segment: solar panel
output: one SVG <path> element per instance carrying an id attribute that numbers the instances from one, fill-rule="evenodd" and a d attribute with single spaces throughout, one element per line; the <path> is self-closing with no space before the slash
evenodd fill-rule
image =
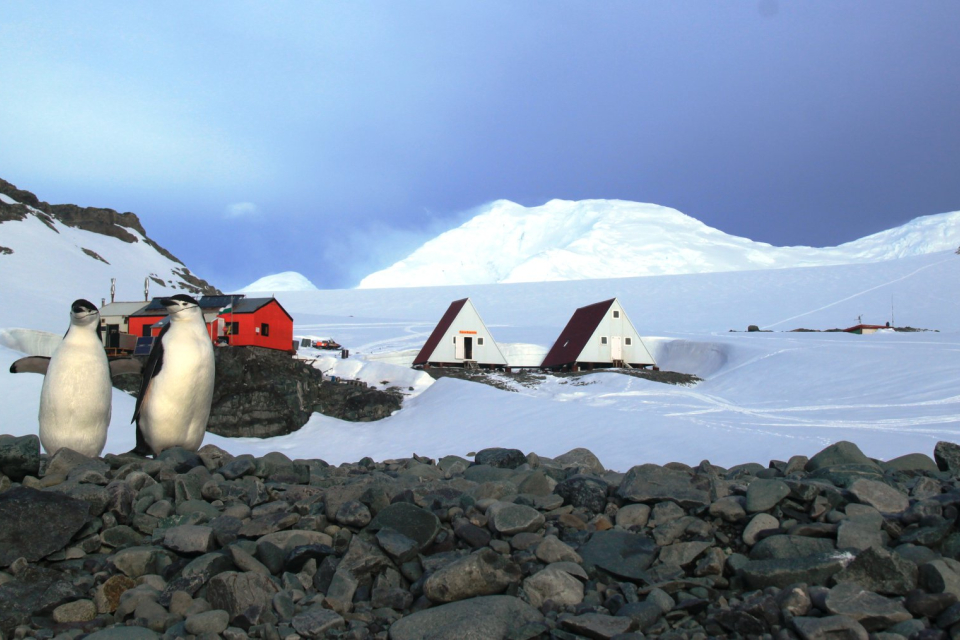
<path id="1" fill-rule="evenodd" d="M 135 356 L 148 356 L 153 345 L 154 337 L 138 337 L 134 351 Z"/>

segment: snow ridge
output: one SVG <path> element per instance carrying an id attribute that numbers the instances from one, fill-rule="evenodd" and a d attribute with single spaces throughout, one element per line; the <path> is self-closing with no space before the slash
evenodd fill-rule
<path id="1" fill-rule="evenodd" d="M 428 241 L 406 258 L 363 279 L 358 288 L 381 288 L 574 280 L 818 266 L 887 260 L 956 248 L 960 243 L 960 211 L 918 218 L 899 227 L 835 247 L 823 248 L 775 246 L 724 233 L 670 207 L 619 200 L 550 201 L 539 207 L 527 207 L 500 199 L 459 227 Z"/>
<path id="2" fill-rule="evenodd" d="M 273 292 L 284 291 L 313 291 L 318 289 L 308 278 L 297 272 L 289 271 L 279 273 L 263 277 L 235 292 L 236 293 Z"/>

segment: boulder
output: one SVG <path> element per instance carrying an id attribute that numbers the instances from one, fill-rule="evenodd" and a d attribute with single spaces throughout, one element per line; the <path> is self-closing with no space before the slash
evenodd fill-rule
<path id="1" fill-rule="evenodd" d="M 43 491 L 26 487 L 16 487 L 0 494 L 0 568 L 5 567 L 21 557 L 33 562 L 65 547 L 76 533 L 90 520 L 88 503 L 55 492 Z"/>
<path id="2" fill-rule="evenodd" d="M 508 586 L 519 582 L 521 577 L 520 569 L 516 564 L 489 548 L 484 548 L 477 552 L 455 561 L 438 570 L 429 577 L 424 584 L 424 594 L 434 603 L 445 603 L 482 596 L 502 593 Z"/>
<path id="3" fill-rule="evenodd" d="M 500 595 L 473 598 L 433 607 L 403 617 L 391 626 L 389 632 L 390 640 L 420 640 L 427 638 L 434 640 L 488 640 L 492 638 L 506 638 L 510 631 L 531 623 L 541 623 L 544 617 L 534 608 L 516 597 Z"/>
<path id="4" fill-rule="evenodd" d="M 670 500 L 677 502 L 682 508 L 701 507 L 710 504 L 709 485 L 707 480 L 684 471 L 679 471 L 651 464 L 646 464 L 632 467 L 624 478 L 617 492 L 620 497 L 629 502 L 649 503 Z"/>
<path id="5" fill-rule="evenodd" d="M 23 436 L 0 435 L 0 474 L 5 475 L 15 482 L 21 482 L 25 476 L 39 476 L 40 462 L 40 444 L 38 436 L 32 434 Z"/>
<path id="6" fill-rule="evenodd" d="M 582 557 L 584 566 L 595 566 L 615 575 L 631 580 L 647 580 L 646 572 L 653 560 L 657 550 L 655 542 L 648 537 L 625 531 L 609 530 L 592 533 L 590 539 L 577 550 Z"/>

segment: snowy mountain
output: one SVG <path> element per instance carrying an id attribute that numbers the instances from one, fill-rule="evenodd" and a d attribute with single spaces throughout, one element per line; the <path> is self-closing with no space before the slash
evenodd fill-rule
<path id="1" fill-rule="evenodd" d="M 180 261 L 168 251 L 149 238 L 136 215 L 98 208 L 82 208 L 75 205 L 51 205 L 41 201 L 33 194 L 0 179 L 0 291 L 6 304 L 0 305 L 0 327 L 27 327 L 61 332 L 68 315 L 68 304 L 78 298 L 85 298 L 99 306 L 103 298 L 110 299 L 111 278 L 116 278 L 116 301 L 144 300 L 144 288 L 149 285 L 149 296 L 170 295 L 184 292 L 193 295 L 219 292 L 216 288 L 196 276 Z"/>
<path id="2" fill-rule="evenodd" d="M 656 205 L 617 200 L 551 201 L 539 207 L 526 207 L 500 199 L 466 223 L 425 243 L 404 260 L 364 278 L 358 288 L 381 288 L 494 283 L 533 282 L 749 270 L 871 262 L 953 249 L 960 245 L 960 211 L 918 218 L 904 225 L 833 248 L 779 247 L 726 234 L 674 209 Z"/>
<path id="3" fill-rule="evenodd" d="M 291 291 L 306 291 L 317 290 L 317 287 L 307 278 L 298 272 L 288 271 L 263 277 L 235 292 L 236 293 L 253 293 L 268 292 Z"/>

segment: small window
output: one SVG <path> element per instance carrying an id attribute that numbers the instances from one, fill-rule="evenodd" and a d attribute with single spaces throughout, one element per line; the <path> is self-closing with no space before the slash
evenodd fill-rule
<path id="1" fill-rule="evenodd" d="M 479 346 L 483 346 L 484 342 L 484 338 L 482 337 L 478 337 L 477 340 L 477 345 Z"/>
<path id="2" fill-rule="evenodd" d="M 228 328 L 227 335 L 238 335 L 240 331 L 239 322 L 229 322 L 228 324 Z"/>
<path id="3" fill-rule="evenodd" d="M 151 336 L 151 332 L 150 325 L 144 324 L 142 328 L 142 337 L 149 337 Z"/>
<path id="4" fill-rule="evenodd" d="M 607 345 L 608 343 L 608 338 L 605 336 L 601 336 L 600 341 L 602 346 L 603 345 Z"/>
<path id="5" fill-rule="evenodd" d="M 625 337 L 624 342 L 626 346 L 631 346 L 632 344 L 632 338 L 630 337 Z"/>
<path id="6" fill-rule="evenodd" d="M 620 311 L 618 310 L 614 310 L 613 313 L 613 318 L 617 319 L 620 318 Z"/>
<path id="7" fill-rule="evenodd" d="M 269 324 L 265 323 L 262 323 L 261 326 L 260 330 L 260 334 L 265 337 L 269 337 Z"/>
<path id="8" fill-rule="evenodd" d="M 453 336 L 453 343 L 456 344 L 457 342 L 457 336 Z"/>

